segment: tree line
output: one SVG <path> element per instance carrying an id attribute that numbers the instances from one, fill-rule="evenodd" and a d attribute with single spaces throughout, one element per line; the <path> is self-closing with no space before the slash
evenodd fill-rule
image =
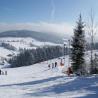
<path id="1" fill-rule="evenodd" d="M 6 43 L 2 42 L 0 45 L 0 46 L 10 50 L 16 50 L 16 48 L 8 43 Z"/>
<path id="2" fill-rule="evenodd" d="M 62 56 L 63 56 L 63 47 L 59 46 L 43 46 L 45 47 L 34 49 L 26 49 L 28 50 L 25 49 L 23 50 L 18 54 L 10 59 L 9 62 L 11 65 L 10 67 L 15 67 L 26 66 L 41 62 L 51 59 L 56 58 Z"/>

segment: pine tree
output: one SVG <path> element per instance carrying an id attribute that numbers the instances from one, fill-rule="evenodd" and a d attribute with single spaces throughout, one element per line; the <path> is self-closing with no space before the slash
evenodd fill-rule
<path id="1" fill-rule="evenodd" d="M 85 63 L 84 57 L 85 47 L 85 36 L 84 32 L 85 34 L 84 27 L 84 23 L 82 22 L 82 18 L 80 14 L 79 19 L 77 23 L 76 29 L 74 29 L 74 35 L 72 41 L 72 45 L 71 43 L 72 47 L 71 56 L 72 63 L 72 67 L 74 72 L 77 72 L 81 70 L 81 72 L 83 68 L 83 64 Z"/>

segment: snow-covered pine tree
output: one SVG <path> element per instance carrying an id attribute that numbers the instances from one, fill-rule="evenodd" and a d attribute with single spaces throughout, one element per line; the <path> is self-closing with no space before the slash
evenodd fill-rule
<path id="1" fill-rule="evenodd" d="M 85 62 L 84 58 L 85 46 L 85 38 L 84 23 L 82 22 L 82 18 L 80 13 L 79 19 L 77 23 L 77 25 L 75 29 L 74 30 L 74 36 L 73 36 L 71 45 L 72 45 L 71 57 L 72 63 L 73 72 L 80 72 L 80 70 L 82 74 L 84 68 L 83 67 Z"/>

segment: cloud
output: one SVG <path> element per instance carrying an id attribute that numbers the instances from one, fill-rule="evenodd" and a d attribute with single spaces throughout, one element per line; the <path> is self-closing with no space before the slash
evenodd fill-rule
<path id="1" fill-rule="evenodd" d="M 70 24 L 66 23 L 52 23 L 44 22 L 40 22 L 38 23 L 15 23 L 11 24 L 7 23 L 0 23 L 0 32 L 4 31 L 13 30 L 31 30 L 41 32 L 47 33 L 56 34 L 60 36 L 67 35 L 71 35 L 73 30 L 73 28 Z"/>
<path id="2" fill-rule="evenodd" d="M 75 28 L 71 24 L 67 23 L 54 23 L 44 22 L 41 22 L 37 23 L 11 23 L 13 24 L 9 23 L 11 24 L 7 23 L 0 23 L 0 32 L 11 30 L 27 30 L 38 31 L 39 32 L 48 33 L 56 35 L 63 37 L 68 37 L 68 38 L 73 35 L 73 28 Z M 86 39 L 90 41 L 91 40 L 89 35 L 88 34 L 87 28 L 85 28 L 86 32 L 85 31 L 86 35 Z M 94 34 L 94 42 L 98 41 L 98 36 L 97 32 L 95 36 Z"/>

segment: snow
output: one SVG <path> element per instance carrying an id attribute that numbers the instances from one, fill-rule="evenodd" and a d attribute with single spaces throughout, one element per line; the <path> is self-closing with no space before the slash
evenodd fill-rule
<path id="1" fill-rule="evenodd" d="M 16 48 L 16 50 L 19 50 L 19 49 L 36 49 L 37 47 L 44 46 L 44 45 L 48 45 L 48 46 L 56 46 L 61 44 L 55 44 L 55 43 L 51 43 L 51 42 L 42 42 L 34 39 L 36 39 L 30 38 L 31 37 L 21 38 L 21 37 L 19 37 L 17 38 L 17 37 L 2 37 L 2 38 L 0 38 L 0 45 L 1 43 L 6 43 L 11 45 L 14 46 Z M 10 50 L 6 49 L 5 48 L 0 46 L 0 51 L 2 51 L 2 52 L 6 52 L 7 54 L 9 54 Z M 0 56 L 5 54 L 4 53 L 0 54 Z M 3 49 L 2 48 L 3 48 Z M 8 53 L 7 52 L 8 52 Z"/>
<path id="2" fill-rule="evenodd" d="M 3 63 L 5 59 L 7 60 L 18 53 L 19 53 L 19 50 L 22 49 L 37 49 L 35 48 L 46 46 L 46 45 L 51 46 L 56 46 L 60 44 L 57 44 L 49 42 L 42 42 L 32 38 L 28 37 L 22 38 L 24 37 L 1 37 L 0 40 L 0 68 L 3 67 L 2 65 L 6 66 L 5 63 L 3 65 L 2 61 Z M 16 48 L 14 49 L 16 50 L 11 50 L 6 48 L 1 45 L 3 43 L 5 43 L 10 45 Z M 10 55 L 12 56 L 9 56 Z"/>
<path id="3" fill-rule="evenodd" d="M 67 55 L 65 58 L 65 65 L 66 66 L 62 67 L 60 65 L 61 58 L 59 58 L 43 62 L 29 66 L 14 68 L 7 68 L 1 69 L 3 74 L 7 71 L 7 75 L 0 75 L 0 98 L 97 98 L 98 96 L 98 75 L 88 76 L 82 76 L 80 77 L 72 75 L 70 77 L 63 73 L 61 72 L 68 69 L 66 68 L 71 65 L 70 64 L 68 60 L 69 56 Z M 3 43 L 8 43 L 13 46 L 18 50 L 15 51 L 9 50 L 3 47 L 0 47 L 0 63 L 2 63 L 2 59 L 9 58 L 7 55 L 10 54 L 17 54 L 19 49 L 20 48 L 25 49 L 23 48 L 30 49 L 35 49 L 38 47 L 42 47 L 45 45 L 58 45 L 53 43 L 47 42 L 41 42 L 31 38 L 16 38 L 8 37 L 6 38 L 0 38 L 0 43 L 5 42 Z M 55 68 L 48 68 L 48 64 L 51 64 L 55 62 L 55 60 L 58 64 L 59 65 Z M 87 51 L 85 57 L 87 62 L 89 62 L 90 58 L 90 55 L 89 51 Z M 6 61 L 3 62 L 5 62 L 5 66 L 8 65 Z M 62 57 L 63 61 L 64 63 L 64 59 Z M 32 43 L 32 46 L 29 45 Z M 94 51 L 97 52 L 98 54 L 98 51 Z"/>
<path id="4" fill-rule="evenodd" d="M 0 56 L 3 57 L 7 57 L 8 54 L 12 54 L 13 52 L 13 51 L 3 48 L 5 47 L 0 47 Z"/>
<path id="5" fill-rule="evenodd" d="M 98 96 L 98 75 L 95 75 L 86 77 L 82 76 L 80 77 L 74 76 L 70 76 L 70 77 L 65 74 L 64 74 L 61 72 L 63 68 L 61 67 L 59 63 L 60 63 L 60 59 L 54 59 L 52 60 L 43 62 L 29 66 L 24 67 L 12 68 L 8 68 L 2 69 L 3 72 L 7 71 L 7 75 L 0 75 L 0 98 L 97 98 Z M 56 68 L 48 68 L 48 64 L 51 64 L 55 62 L 56 60 L 58 63 L 58 67 Z M 68 55 L 65 60 L 66 62 L 65 69 L 67 68 L 68 64 Z"/>
<path id="6" fill-rule="evenodd" d="M 21 49 L 25 49 L 23 48 L 28 49 L 36 49 L 36 47 L 47 45 L 53 46 L 54 44 L 54 46 L 57 45 L 59 45 L 54 43 L 48 42 L 42 42 L 29 37 L 24 38 L 18 37 L 9 37 L 5 38 L 7 37 L 4 37 L 0 38 L 0 40 L 1 44 L 2 42 L 7 43 L 8 43 L 13 46 L 18 50 L 21 48 Z M 31 43 L 32 45 L 33 46 L 30 45 Z"/>

